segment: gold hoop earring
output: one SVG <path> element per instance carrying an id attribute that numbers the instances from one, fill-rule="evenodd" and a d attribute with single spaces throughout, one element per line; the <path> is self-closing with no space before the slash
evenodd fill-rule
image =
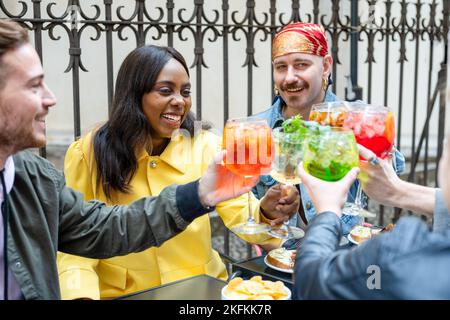
<path id="1" fill-rule="evenodd" d="M 276 86 L 275 84 L 274 86 L 274 92 L 275 96 L 278 96 L 279 94 L 279 90 Z"/>
<path id="2" fill-rule="evenodd" d="M 328 88 L 328 79 L 323 79 L 322 87 L 325 92 Z"/>

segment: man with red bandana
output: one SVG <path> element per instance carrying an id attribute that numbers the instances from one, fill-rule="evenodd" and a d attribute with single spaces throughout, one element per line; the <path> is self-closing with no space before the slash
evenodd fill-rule
<path id="1" fill-rule="evenodd" d="M 280 127 L 284 120 L 297 115 L 301 115 L 303 119 L 308 119 L 313 104 L 340 100 L 330 89 L 333 58 L 328 52 L 328 46 L 324 29 L 321 25 L 299 22 L 287 25 L 275 36 L 272 46 L 272 62 L 276 96 L 271 107 L 265 111 L 255 115 L 255 117 L 266 119 L 272 128 Z M 308 223 L 316 214 L 315 209 L 303 185 L 298 185 L 301 203 L 298 215 L 292 217 L 290 223 L 304 229 Z M 269 175 L 261 176 L 260 181 L 253 191 L 258 198 L 262 197 L 270 187 L 278 183 Z M 342 218 L 344 235 L 348 233 L 351 227 L 359 221 L 356 217 L 343 215 Z M 404 168 L 404 156 L 396 150 L 393 165 L 397 173 L 402 172 Z M 358 183 L 356 181 L 350 189 L 348 196 L 348 202 L 354 202 Z M 287 247 L 296 246 L 295 241 L 288 241 L 283 245 Z"/>

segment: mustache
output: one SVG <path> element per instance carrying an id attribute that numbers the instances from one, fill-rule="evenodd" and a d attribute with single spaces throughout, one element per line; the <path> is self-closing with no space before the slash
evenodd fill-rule
<path id="1" fill-rule="evenodd" d="M 280 88 L 280 89 L 284 91 L 292 89 L 303 88 L 307 88 L 310 86 L 305 82 L 302 81 L 300 82 L 293 83 L 281 85 Z"/>

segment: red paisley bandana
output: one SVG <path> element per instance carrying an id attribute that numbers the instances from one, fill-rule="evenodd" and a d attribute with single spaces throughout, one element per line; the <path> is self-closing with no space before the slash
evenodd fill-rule
<path id="1" fill-rule="evenodd" d="M 286 25 L 274 38 L 272 48 L 272 61 L 278 57 L 290 53 L 305 53 L 324 57 L 328 52 L 328 47 L 324 29 L 321 25 L 308 23 L 299 22 Z"/>

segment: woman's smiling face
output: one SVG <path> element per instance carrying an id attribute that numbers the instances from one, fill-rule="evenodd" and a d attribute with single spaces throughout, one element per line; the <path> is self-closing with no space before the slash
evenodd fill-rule
<path id="1" fill-rule="evenodd" d="M 171 138 L 173 131 L 179 129 L 182 123 L 185 119 L 192 105 L 191 96 L 191 85 L 189 77 L 182 64 L 177 60 L 172 58 L 163 66 L 151 91 L 142 96 L 142 109 L 150 124 L 152 137 L 153 139 L 164 138 Z"/>

